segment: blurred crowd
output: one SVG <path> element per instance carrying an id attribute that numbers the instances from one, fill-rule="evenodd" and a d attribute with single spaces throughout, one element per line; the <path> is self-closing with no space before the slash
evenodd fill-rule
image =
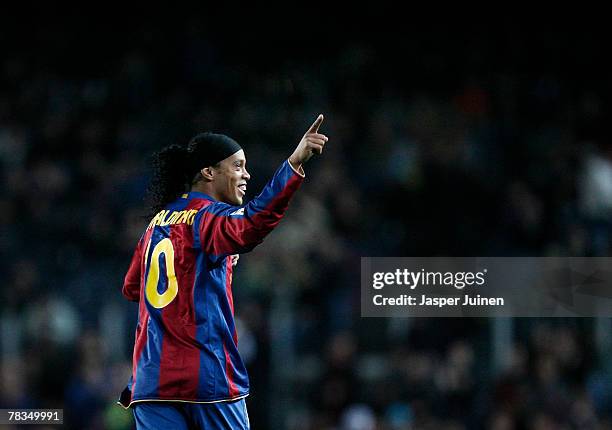
<path id="1" fill-rule="evenodd" d="M 438 34 L 379 35 L 371 40 L 342 38 L 333 46 L 306 56 L 271 48 L 262 59 L 253 51 L 258 42 L 225 40 L 196 19 L 187 19 L 162 30 L 152 22 L 100 34 L 81 25 L 35 31 L 22 45 L 6 49 L 0 61 L 0 267 L 4 277 L 0 325 L 0 407 L 63 407 L 68 429 L 129 429 L 132 415 L 113 404 L 130 375 L 136 305 L 123 301 L 120 291 L 131 253 L 150 215 L 144 200 L 151 152 L 171 143 L 186 143 L 196 132 L 210 130 L 229 134 L 244 146 L 251 175 L 250 193 L 260 189 L 320 111 L 327 117 L 321 129 L 331 138 L 324 154 L 306 166 L 307 179 L 280 226 L 258 249 L 240 259 L 234 281 L 240 348 L 250 372 L 253 392 L 248 401 L 253 428 L 372 430 L 377 429 L 612 429 L 612 384 L 610 339 L 597 337 L 596 320 L 522 320 L 515 322 L 511 349 L 504 364 L 492 362 L 492 320 L 407 319 L 391 320 L 359 318 L 360 256 L 608 256 L 612 250 L 612 147 L 606 126 L 610 111 L 608 72 L 590 67 L 598 56 L 596 36 L 523 34 L 511 27 L 501 28 L 490 38 Z"/>

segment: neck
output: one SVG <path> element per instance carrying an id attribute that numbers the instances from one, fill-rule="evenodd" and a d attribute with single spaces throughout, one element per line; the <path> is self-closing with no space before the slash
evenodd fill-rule
<path id="1" fill-rule="evenodd" d="M 216 200 L 219 200 L 218 196 L 217 196 L 215 191 L 213 188 L 211 183 L 206 183 L 202 181 L 195 184 L 191 187 L 190 191 L 200 192 L 206 194 L 210 196 Z"/>

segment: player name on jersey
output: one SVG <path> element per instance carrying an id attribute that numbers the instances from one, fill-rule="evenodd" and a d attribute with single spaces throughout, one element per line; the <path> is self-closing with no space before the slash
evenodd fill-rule
<path id="1" fill-rule="evenodd" d="M 185 223 L 189 225 L 192 225 L 194 221 L 194 218 L 198 211 L 194 209 L 189 210 L 173 211 L 166 210 L 162 210 L 154 216 L 147 228 L 148 230 L 156 226 L 165 226 L 169 225 Z"/>

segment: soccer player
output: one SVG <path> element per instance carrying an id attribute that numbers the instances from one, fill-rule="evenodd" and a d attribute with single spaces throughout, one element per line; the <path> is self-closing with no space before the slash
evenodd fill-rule
<path id="1" fill-rule="evenodd" d="M 206 133 L 195 136 L 186 147 L 172 145 L 156 154 L 154 176 L 149 190 L 153 198 L 154 215 L 139 241 L 124 281 L 122 293 L 128 300 L 140 302 L 133 357 L 133 371 L 129 382 L 119 401 L 126 408 L 132 407 L 138 429 L 249 429 L 245 398 L 249 392 L 248 375 L 238 352 L 232 293 L 232 270 L 237 254 L 248 252 L 261 242 L 280 222 L 292 197 L 304 179 L 303 165 L 315 154 L 321 154 L 328 138 L 318 132 L 324 116 L 320 114 L 304 135 L 291 155 L 279 168 L 258 196 L 243 207 L 243 200 L 250 175 L 247 170 L 245 153 L 237 142 L 225 135 Z"/>

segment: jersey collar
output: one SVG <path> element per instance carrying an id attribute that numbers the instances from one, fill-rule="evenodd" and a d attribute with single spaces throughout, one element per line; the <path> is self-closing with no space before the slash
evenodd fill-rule
<path id="1" fill-rule="evenodd" d="M 190 200 L 196 198 L 202 199 L 206 199 L 212 201 L 217 201 L 217 200 L 210 196 L 204 193 L 195 191 L 191 191 L 183 194 L 182 193 L 181 198 L 189 199 Z"/>

